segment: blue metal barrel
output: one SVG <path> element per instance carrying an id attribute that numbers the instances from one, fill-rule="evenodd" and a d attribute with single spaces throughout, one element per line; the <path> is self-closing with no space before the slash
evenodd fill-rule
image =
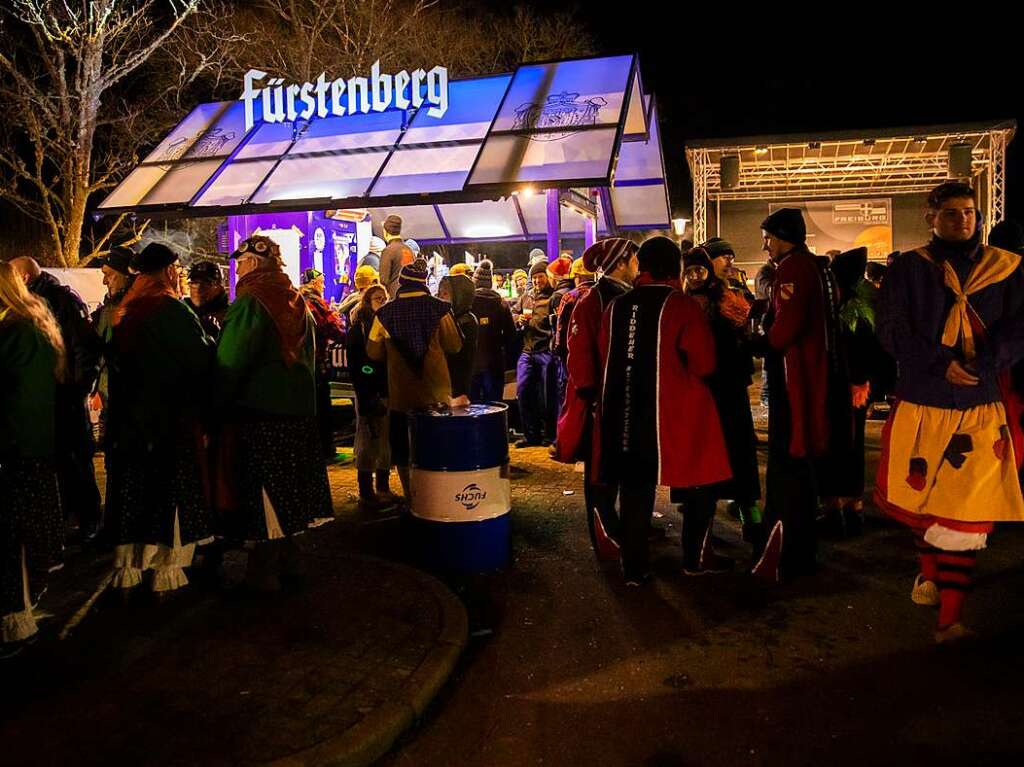
<path id="1" fill-rule="evenodd" d="M 464 407 L 424 410 L 410 414 L 411 466 L 411 545 L 419 561 L 430 569 L 452 572 L 478 572 L 506 567 L 510 557 L 510 522 L 511 494 L 508 466 L 507 405 L 498 403 L 477 403 Z"/>

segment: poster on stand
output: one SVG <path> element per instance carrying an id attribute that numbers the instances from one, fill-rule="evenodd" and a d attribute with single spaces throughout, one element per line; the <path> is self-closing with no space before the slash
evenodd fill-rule
<path id="1" fill-rule="evenodd" d="M 875 198 L 871 199 L 855 199 L 770 203 L 770 213 L 782 208 L 796 208 L 802 211 L 807 230 L 807 245 L 811 252 L 822 255 L 834 249 L 843 252 L 861 247 L 867 247 L 869 260 L 883 261 L 893 248 L 892 198 Z"/>

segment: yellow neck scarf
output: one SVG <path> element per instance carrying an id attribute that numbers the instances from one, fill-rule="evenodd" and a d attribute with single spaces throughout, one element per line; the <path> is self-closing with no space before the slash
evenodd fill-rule
<path id="1" fill-rule="evenodd" d="M 962 286 L 954 268 L 947 259 L 942 264 L 944 283 L 955 295 L 955 303 L 946 319 L 941 343 L 952 348 L 960 339 L 966 360 L 969 361 L 975 358 L 975 344 L 968 311 L 969 303 L 967 297 L 1009 277 L 1020 265 L 1020 257 L 1013 253 L 993 247 L 983 246 L 978 261 L 970 271 L 966 284 Z M 916 253 L 932 264 L 936 263 L 925 248 L 918 248 Z"/>

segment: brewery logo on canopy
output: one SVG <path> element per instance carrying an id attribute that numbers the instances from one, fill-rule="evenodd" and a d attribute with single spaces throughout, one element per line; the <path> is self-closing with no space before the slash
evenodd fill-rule
<path id="1" fill-rule="evenodd" d="M 600 108 L 607 106 L 607 100 L 599 96 L 581 100 L 578 92 L 563 92 L 548 96 L 545 104 L 527 103 L 516 108 L 513 130 L 519 132 L 535 141 L 552 141 L 564 139 L 581 127 L 596 125 Z M 554 128 L 564 128 L 564 131 L 550 130 Z M 536 133 L 537 129 L 545 132 Z"/>

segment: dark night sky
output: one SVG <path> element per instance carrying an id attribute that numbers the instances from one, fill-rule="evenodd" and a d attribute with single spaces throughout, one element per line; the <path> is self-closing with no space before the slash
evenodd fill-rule
<path id="1" fill-rule="evenodd" d="M 667 12 L 664 4 L 638 0 L 613 5 L 593 2 L 578 7 L 580 17 L 589 26 L 601 52 L 639 52 L 645 88 L 657 95 L 672 203 L 688 211 L 692 195 L 684 152 L 686 139 L 918 125 L 1012 118 L 1024 125 L 1022 38 L 1008 22 L 995 32 L 985 27 L 998 22 L 998 13 L 985 3 L 949 8 L 935 4 L 922 15 L 902 14 L 890 4 L 821 4 L 800 9 L 771 4 L 752 8 L 726 2 L 710 3 L 714 10 L 694 10 L 695 4 Z M 1008 216 L 1024 219 L 1024 152 L 1020 135 L 1009 146 Z M 532 0 L 537 8 L 570 8 L 575 4 Z M 982 12 L 974 20 L 972 7 Z"/>

